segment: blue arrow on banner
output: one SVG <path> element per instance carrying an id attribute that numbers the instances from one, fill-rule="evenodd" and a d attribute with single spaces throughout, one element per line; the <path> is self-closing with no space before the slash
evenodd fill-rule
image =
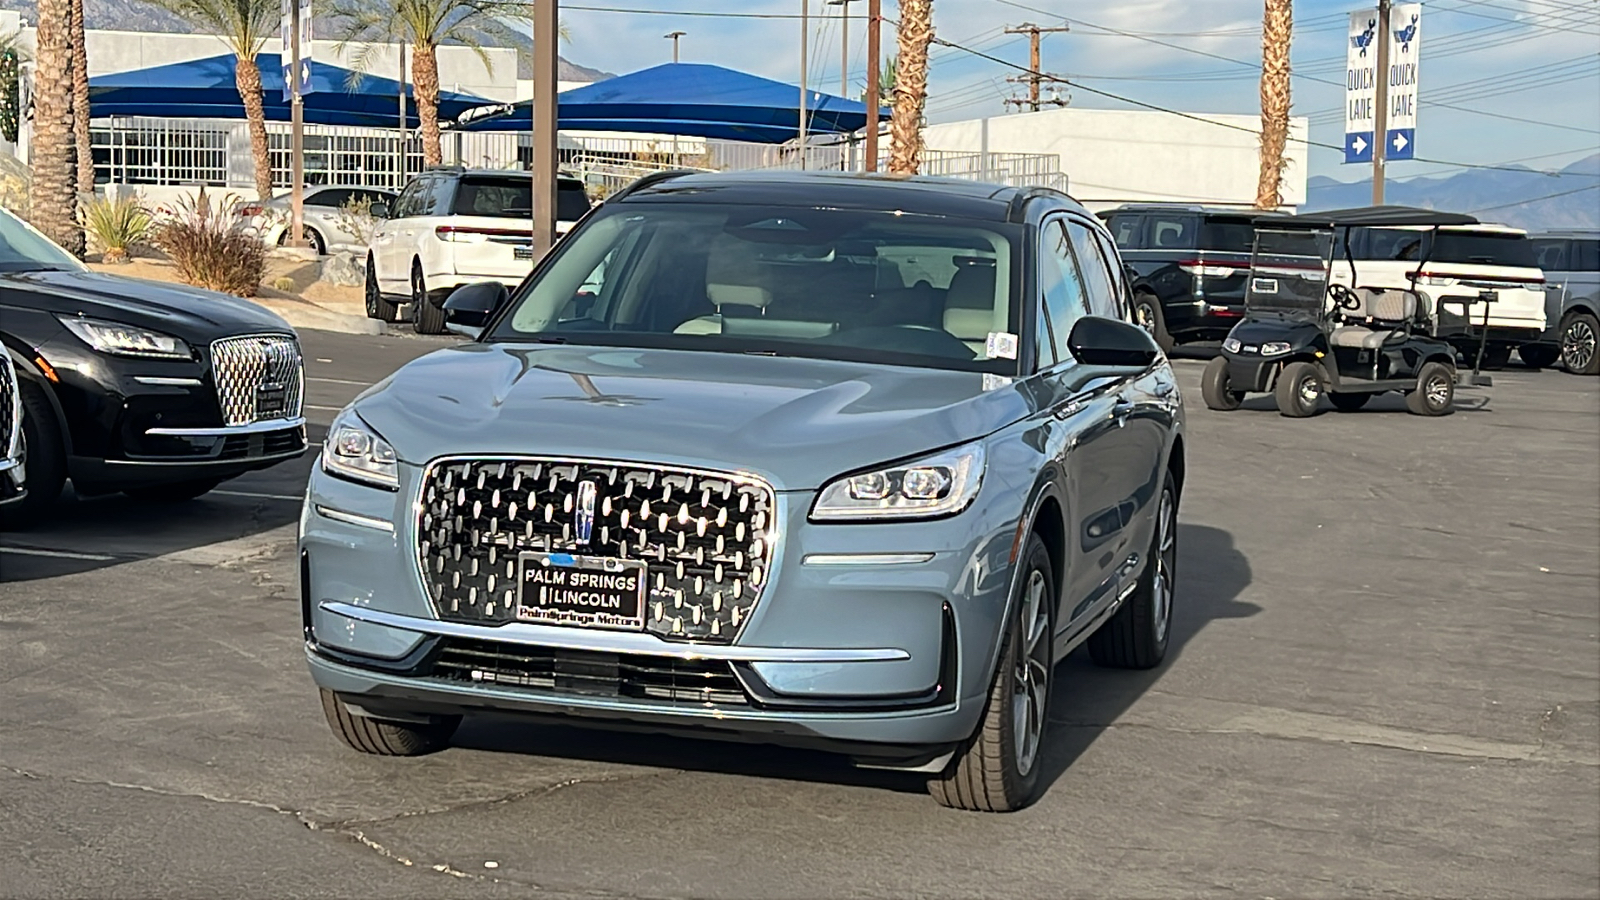
<path id="1" fill-rule="evenodd" d="M 1373 154 L 1373 132 L 1354 132 L 1346 134 L 1344 146 L 1345 156 L 1344 160 L 1345 164 L 1354 163 L 1371 162 Z"/>
<path id="2" fill-rule="evenodd" d="M 1388 130 L 1385 151 L 1386 160 L 1409 160 L 1414 158 L 1415 128 L 1410 128 Z"/>

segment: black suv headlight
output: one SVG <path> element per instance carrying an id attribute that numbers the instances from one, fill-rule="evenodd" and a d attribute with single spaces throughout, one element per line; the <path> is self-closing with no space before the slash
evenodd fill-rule
<path id="1" fill-rule="evenodd" d="M 97 351 L 105 354 L 132 357 L 170 359 L 192 359 L 192 351 L 183 340 L 157 331 L 110 321 L 78 317 L 57 316 L 58 320 L 73 334 Z"/>

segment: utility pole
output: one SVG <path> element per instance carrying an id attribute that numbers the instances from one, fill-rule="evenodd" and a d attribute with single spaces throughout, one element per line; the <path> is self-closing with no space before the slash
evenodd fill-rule
<path id="1" fill-rule="evenodd" d="M 1041 69 L 1041 39 L 1043 34 L 1069 32 L 1069 26 L 1043 27 L 1025 22 L 1022 26 L 1004 28 L 1006 34 L 1025 34 L 1029 36 L 1030 50 L 1030 70 L 1028 74 L 1010 77 L 1006 80 L 1015 83 L 1024 83 L 1028 85 L 1028 99 L 1024 101 L 1019 99 L 1006 99 L 1007 106 L 1014 103 L 1020 107 L 1026 104 L 1033 113 L 1039 111 L 1041 103 L 1040 92 L 1040 84 L 1047 80 L 1053 81 L 1058 80 L 1053 76 L 1045 75 Z M 1062 106 L 1067 105 L 1058 98 L 1054 98 L 1049 102 Z"/>
<path id="2" fill-rule="evenodd" d="M 554 244 L 557 209 L 557 152 L 558 0 L 537 0 L 533 5 L 533 94 L 531 102 L 532 136 L 531 172 L 532 186 L 531 200 L 532 218 L 531 248 L 534 259 L 539 260 Z"/>
<path id="3" fill-rule="evenodd" d="M 399 147 L 398 160 L 399 182 L 396 190 L 402 189 L 406 182 L 408 132 L 406 88 L 407 82 L 406 57 L 406 44 L 402 40 L 399 44 L 399 71 L 398 78 L 399 86 L 398 99 L 399 119 Z"/>
<path id="4" fill-rule="evenodd" d="M 673 63 L 679 63 L 679 40 L 682 36 L 686 35 L 686 31 L 676 30 L 664 35 L 665 38 L 672 40 L 673 44 Z"/>
<path id="5" fill-rule="evenodd" d="M 798 138 L 798 148 L 801 170 L 806 168 L 808 77 L 808 37 L 809 21 L 808 16 L 809 0 L 801 0 L 800 71 L 800 88 Z"/>
<path id="6" fill-rule="evenodd" d="M 1387 118 L 1389 75 L 1389 57 L 1391 0 L 1379 0 L 1378 12 L 1377 53 L 1377 70 L 1372 160 L 1373 164 L 1373 180 L 1372 203 L 1375 207 L 1384 204 L 1385 186 L 1385 159 L 1387 147 Z"/>
<path id="7" fill-rule="evenodd" d="M 857 0 L 825 0 L 827 5 L 840 7 L 841 13 L 841 85 L 840 96 L 848 99 L 849 87 L 848 77 L 849 63 L 849 4 Z"/>
<path id="8" fill-rule="evenodd" d="M 868 60 L 865 99 L 868 120 L 866 132 L 864 170 L 868 172 L 876 172 L 878 168 L 878 151 L 880 96 L 880 58 L 881 0 L 868 0 L 868 30 L 866 56 Z"/>

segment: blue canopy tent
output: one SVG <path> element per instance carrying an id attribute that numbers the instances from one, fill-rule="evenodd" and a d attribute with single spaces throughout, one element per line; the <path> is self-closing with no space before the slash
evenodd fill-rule
<path id="1" fill-rule="evenodd" d="M 91 116 L 95 118 L 134 116 L 169 118 L 245 119 L 244 106 L 235 85 L 235 58 L 230 54 L 125 72 L 90 77 Z M 355 72 L 332 64 L 312 61 L 313 92 L 304 95 L 304 120 L 311 124 L 395 128 L 398 124 L 399 81 Z M 263 74 L 265 115 L 269 121 L 290 121 L 290 102 L 283 89 L 279 54 L 260 54 L 256 61 Z M 439 116 L 442 123 L 450 121 L 469 109 L 493 102 L 471 94 L 440 91 Z M 408 129 L 420 127 L 414 102 L 407 99 Z M 409 99 L 412 93 L 410 84 L 404 88 Z"/>
<path id="2" fill-rule="evenodd" d="M 561 130 L 633 132 L 679 135 L 774 144 L 798 137 L 800 87 L 712 65 L 670 63 L 563 92 L 558 97 L 558 126 Z M 851 133 L 866 127 L 869 115 L 863 102 L 811 91 L 806 98 L 807 133 Z M 531 129 L 531 103 L 524 102 L 481 110 L 461 121 L 460 128 L 473 131 L 506 131 Z"/>

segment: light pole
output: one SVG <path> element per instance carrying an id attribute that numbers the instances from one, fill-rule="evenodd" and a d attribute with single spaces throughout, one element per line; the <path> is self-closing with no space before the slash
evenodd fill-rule
<path id="1" fill-rule="evenodd" d="M 840 96 L 848 98 L 849 38 L 848 24 L 849 18 L 849 4 L 856 0 L 825 0 L 826 4 L 832 6 L 839 6 L 841 10 L 841 87 Z"/>
<path id="2" fill-rule="evenodd" d="M 679 63 L 679 40 L 682 36 L 686 35 L 686 31 L 676 30 L 664 35 L 664 37 L 673 41 L 673 63 Z"/>
<path id="3" fill-rule="evenodd" d="M 533 8 L 533 94 L 531 102 L 532 133 L 532 253 L 535 260 L 541 258 L 554 244 L 557 206 L 557 130 L 558 118 L 556 80 L 558 76 L 557 44 L 559 32 L 558 0 L 540 0 Z"/>
<path id="4" fill-rule="evenodd" d="M 798 138 L 798 150 L 801 170 L 806 168 L 807 133 L 808 69 L 809 0 L 801 0 L 800 67 L 800 84 Z"/>

